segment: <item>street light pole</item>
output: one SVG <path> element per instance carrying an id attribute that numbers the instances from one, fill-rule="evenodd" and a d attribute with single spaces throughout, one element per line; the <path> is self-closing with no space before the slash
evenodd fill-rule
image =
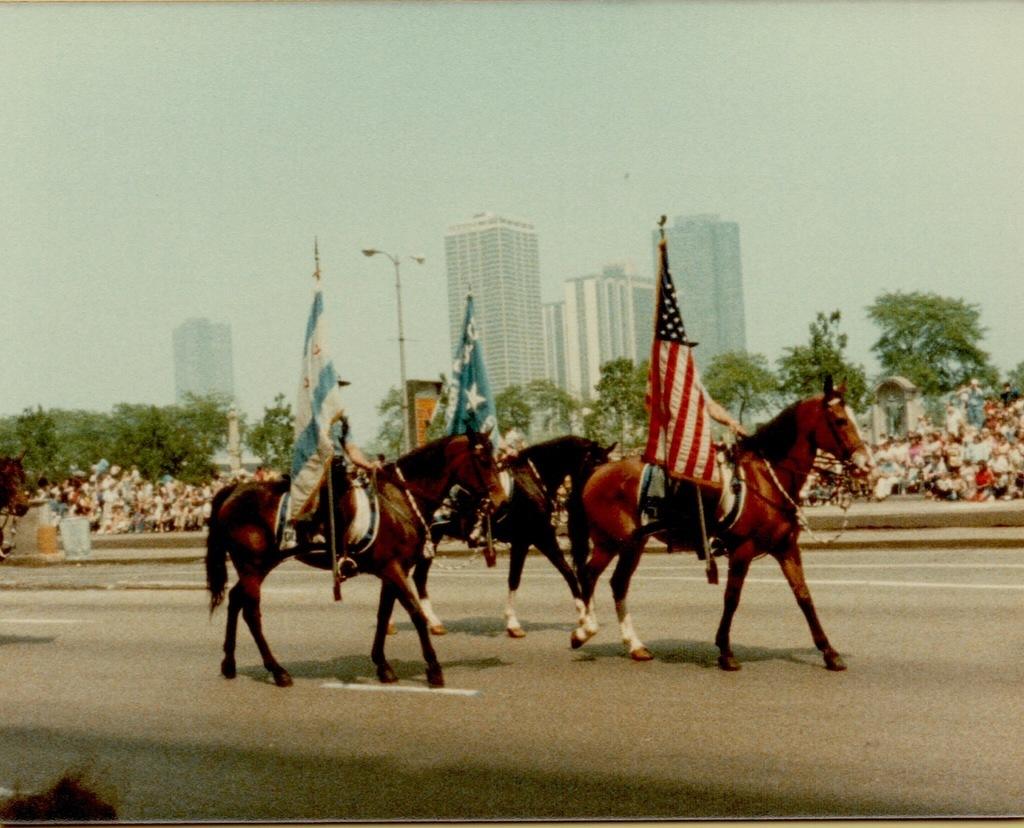
<path id="1" fill-rule="evenodd" d="M 395 284 L 397 303 L 398 333 L 400 368 L 400 401 L 401 407 L 403 440 L 402 453 L 408 453 L 412 447 L 412 441 L 409 426 L 404 328 L 403 321 L 400 270 L 400 258 L 385 251 L 371 248 L 361 250 L 365 256 L 384 255 L 392 262 L 395 272 Z M 409 256 L 413 260 L 420 264 L 424 264 L 425 256 Z"/>

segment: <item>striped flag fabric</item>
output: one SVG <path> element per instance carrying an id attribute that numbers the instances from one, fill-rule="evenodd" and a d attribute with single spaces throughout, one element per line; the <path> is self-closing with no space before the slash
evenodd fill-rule
<path id="1" fill-rule="evenodd" d="M 316 493 L 333 452 L 329 432 L 332 421 L 343 408 L 336 370 L 325 349 L 324 303 L 320 282 L 319 264 L 317 267 L 313 301 L 306 328 L 296 405 L 288 519 L 291 520 L 316 507 Z"/>
<path id="2" fill-rule="evenodd" d="M 495 404 L 485 368 L 482 348 L 477 333 L 475 322 L 473 296 L 468 294 L 461 339 L 453 357 L 452 376 L 448 391 L 446 434 L 462 434 L 470 430 L 478 432 L 490 431 L 492 442 L 497 445 L 498 434 Z"/>
<path id="3" fill-rule="evenodd" d="M 706 398 L 693 355 L 693 343 L 688 340 L 668 264 L 667 244 L 663 234 L 659 244 L 660 266 L 654 335 L 648 379 L 649 421 L 648 436 L 643 458 L 645 462 L 664 466 L 669 476 L 706 481 L 713 477 L 715 455 Z"/>

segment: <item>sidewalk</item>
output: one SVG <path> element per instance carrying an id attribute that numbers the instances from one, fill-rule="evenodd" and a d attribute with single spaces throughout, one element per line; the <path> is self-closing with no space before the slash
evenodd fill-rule
<path id="1" fill-rule="evenodd" d="M 971 503 L 935 502 L 912 496 L 896 496 L 879 503 L 855 502 L 846 513 L 834 506 L 809 507 L 803 511 L 811 528 L 803 532 L 800 546 L 806 550 L 826 549 L 845 550 L 884 548 L 913 549 L 971 547 L 1024 548 L 1024 500 Z M 199 563 L 205 555 L 205 532 L 158 534 L 91 535 L 91 553 L 83 559 L 65 558 L 64 553 L 20 555 L 15 551 L 3 567 L 51 565 L 162 563 Z M 462 544 L 445 541 L 438 550 L 438 556 L 453 557 L 473 554 Z M 648 552 L 664 552 L 663 544 L 650 542 Z"/>

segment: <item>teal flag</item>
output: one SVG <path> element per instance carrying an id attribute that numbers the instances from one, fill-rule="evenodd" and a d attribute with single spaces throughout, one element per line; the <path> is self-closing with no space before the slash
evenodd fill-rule
<path id="1" fill-rule="evenodd" d="M 467 301 L 461 340 L 454 353 L 451 381 L 449 385 L 447 411 L 447 433 L 451 435 L 465 433 L 470 430 L 478 432 L 490 431 L 492 442 L 496 445 L 499 438 L 494 400 L 487 377 L 482 349 L 475 326 L 473 299 L 470 293 Z"/>

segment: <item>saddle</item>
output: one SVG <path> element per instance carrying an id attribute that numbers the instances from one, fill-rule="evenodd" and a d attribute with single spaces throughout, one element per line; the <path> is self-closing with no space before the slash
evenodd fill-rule
<path id="1" fill-rule="evenodd" d="M 338 548 L 339 554 L 343 549 L 349 556 L 356 556 L 370 547 L 376 538 L 379 527 L 379 500 L 377 491 L 364 477 L 358 476 L 346 484 L 354 494 L 355 510 L 338 539 Z M 277 510 L 275 524 L 275 539 L 283 552 L 298 547 L 298 541 L 294 527 L 286 519 L 290 497 L 290 493 L 284 492 Z M 343 515 L 335 511 L 335 529 L 339 531 L 344 523 Z M 315 549 L 326 549 L 327 541 L 322 544 L 315 544 L 306 548 Z"/>
<path id="2" fill-rule="evenodd" d="M 663 467 L 644 463 L 639 490 L 638 505 L 642 533 L 646 535 L 659 535 L 665 537 L 672 547 L 695 550 L 700 558 L 704 558 L 704 546 L 700 528 L 700 518 L 703 511 L 705 529 L 708 536 L 721 534 L 734 524 L 742 510 L 746 492 L 746 484 L 726 452 L 717 452 L 715 475 L 711 481 L 667 477 Z"/>

